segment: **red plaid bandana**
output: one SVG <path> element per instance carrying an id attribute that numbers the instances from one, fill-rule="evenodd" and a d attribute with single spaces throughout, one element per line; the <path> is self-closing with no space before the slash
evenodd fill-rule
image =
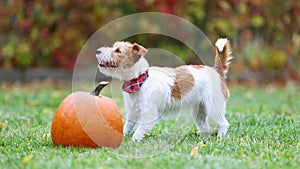
<path id="1" fill-rule="evenodd" d="M 129 93 L 133 93 L 138 91 L 143 84 L 147 79 L 149 77 L 148 70 L 146 70 L 145 73 L 140 74 L 137 78 L 134 78 L 130 80 L 124 81 L 124 82 L 122 86 L 122 90 L 125 91 Z"/>

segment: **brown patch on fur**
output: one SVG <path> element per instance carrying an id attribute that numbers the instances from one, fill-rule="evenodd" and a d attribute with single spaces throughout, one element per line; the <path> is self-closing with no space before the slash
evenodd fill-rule
<path id="1" fill-rule="evenodd" d="M 205 67 L 204 65 L 188 65 L 196 69 L 201 69 Z"/>
<path id="2" fill-rule="evenodd" d="M 122 60 L 125 67 L 128 68 L 132 67 L 140 58 L 140 56 L 134 55 L 130 56 L 129 56 L 125 58 Z"/>
<path id="3" fill-rule="evenodd" d="M 172 92 L 171 96 L 176 99 L 181 99 L 182 97 L 183 96 L 191 90 L 194 85 L 194 81 L 195 81 L 191 73 L 184 67 L 179 67 L 174 69 L 175 73 L 175 81 L 173 86 L 172 87 L 171 92 Z"/>
<path id="4" fill-rule="evenodd" d="M 215 67 L 214 67 L 217 72 L 218 72 L 221 82 L 222 93 L 223 93 L 225 99 L 229 98 L 228 97 L 228 90 L 226 82 L 226 77 L 223 71 L 223 68 Z"/>
<path id="5" fill-rule="evenodd" d="M 141 46 L 137 44 L 132 44 L 128 42 L 116 42 L 113 46 L 114 50 L 115 50 L 112 55 L 112 56 L 117 64 L 119 65 L 122 63 L 125 67 L 129 68 L 133 66 L 140 58 L 146 54 L 148 50 Z"/>
<path id="6" fill-rule="evenodd" d="M 225 77 L 221 76 L 220 75 L 221 83 L 222 92 L 226 100 L 228 97 L 228 87 L 227 86 Z"/>

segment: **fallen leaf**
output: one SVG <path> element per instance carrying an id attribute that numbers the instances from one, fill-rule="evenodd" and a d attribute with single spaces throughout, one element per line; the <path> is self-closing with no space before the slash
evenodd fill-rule
<path id="1" fill-rule="evenodd" d="M 195 146 L 197 147 L 192 148 L 190 155 L 191 153 L 191 156 L 197 156 L 198 154 L 198 152 L 199 146 Z"/>
<path id="2" fill-rule="evenodd" d="M 43 114 L 53 114 L 55 112 L 51 109 L 49 108 L 45 108 L 42 110 Z"/>
<path id="3" fill-rule="evenodd" d="M 6 125 L 6 124 L 2 122 L 0 122 L 0 125 L 3 129 Z"/>
<path id="4" fill-rule="evenodd" d="M 201 143 L 200 148 L 205 148 L 206 146 L 206 144 L 202 144 Z"/>
<path id="5" fill-rule="evenodd" d="M 33 157 L 33 154 L 31 154 L 29 155 L 24 157 L 22 162 L 24 163 L 28 163 Z"/>
<path id="6" fill-rule="evenodd" d="M 50 133 L 45 133 L 41 136 L 44 138 L 46 138 L 50 137 Z"/>
<path id="7" fill-rule="evenodd" d="M 27 101 L 27 105 L 31 106 L 35 106 L 38 105 L 38 100 L 32 99 L 28 99 Z"/>
<path id="8" fill-rule="evenodd" d="M 280 157 L 282 157 L 283 154 L 279 151 L 278 150 L 277 155 Z"/>

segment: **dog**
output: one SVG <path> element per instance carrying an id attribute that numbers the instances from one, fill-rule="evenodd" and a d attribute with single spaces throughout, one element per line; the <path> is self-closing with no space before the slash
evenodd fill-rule
<path id="1" fill-rule="evenodd" d="M 149 50 L 138 44 L 120 41 L 114 43 L 112 47 L 101 47 L 96 50 L 96 57 L 98 61 L 98 65 L 99 71 L 106 75 L 123 81 L 122 90 L 126 114 L 126 119 L 123 131 L 125 136 L 130 134 L 136 125 L 136 129 L 131 138 L 136 141 L 140 141 L 144 138 L 145 134 L 153 128 L 161 115 L 163 117 L 163 113 L 172 111 L 176 109 L 180 109 L 182 105 L 189 107 L 196 123 L 199 133 L 209 132 L 210 126 L 208 122 L 208 118 L 212 119 L 218 126 L 218 130 L 217 137 L 225 136 L 230 125 L 225 117 L 227 100 L 229 96 L 229 91 L 226 84 L 226 80 L 230 62 L 232 58 L 231 53 L 231 46 L 229 41 L 225 38 L 219 38 L 215 44 L 215 64 L 213 67 L 202 65 L 185 65 L 174 68 L 160 67 L 150 67 L 148 62 L 144 57 Z"/>

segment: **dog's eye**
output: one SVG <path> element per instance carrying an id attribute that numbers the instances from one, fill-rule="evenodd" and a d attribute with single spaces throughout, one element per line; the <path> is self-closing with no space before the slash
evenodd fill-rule
<path id="1" fill-rule="evenodd" d="M 121 53 L 120 49 L 118 47 L 115 51 L 115 52 L 120 53 Z"/>

